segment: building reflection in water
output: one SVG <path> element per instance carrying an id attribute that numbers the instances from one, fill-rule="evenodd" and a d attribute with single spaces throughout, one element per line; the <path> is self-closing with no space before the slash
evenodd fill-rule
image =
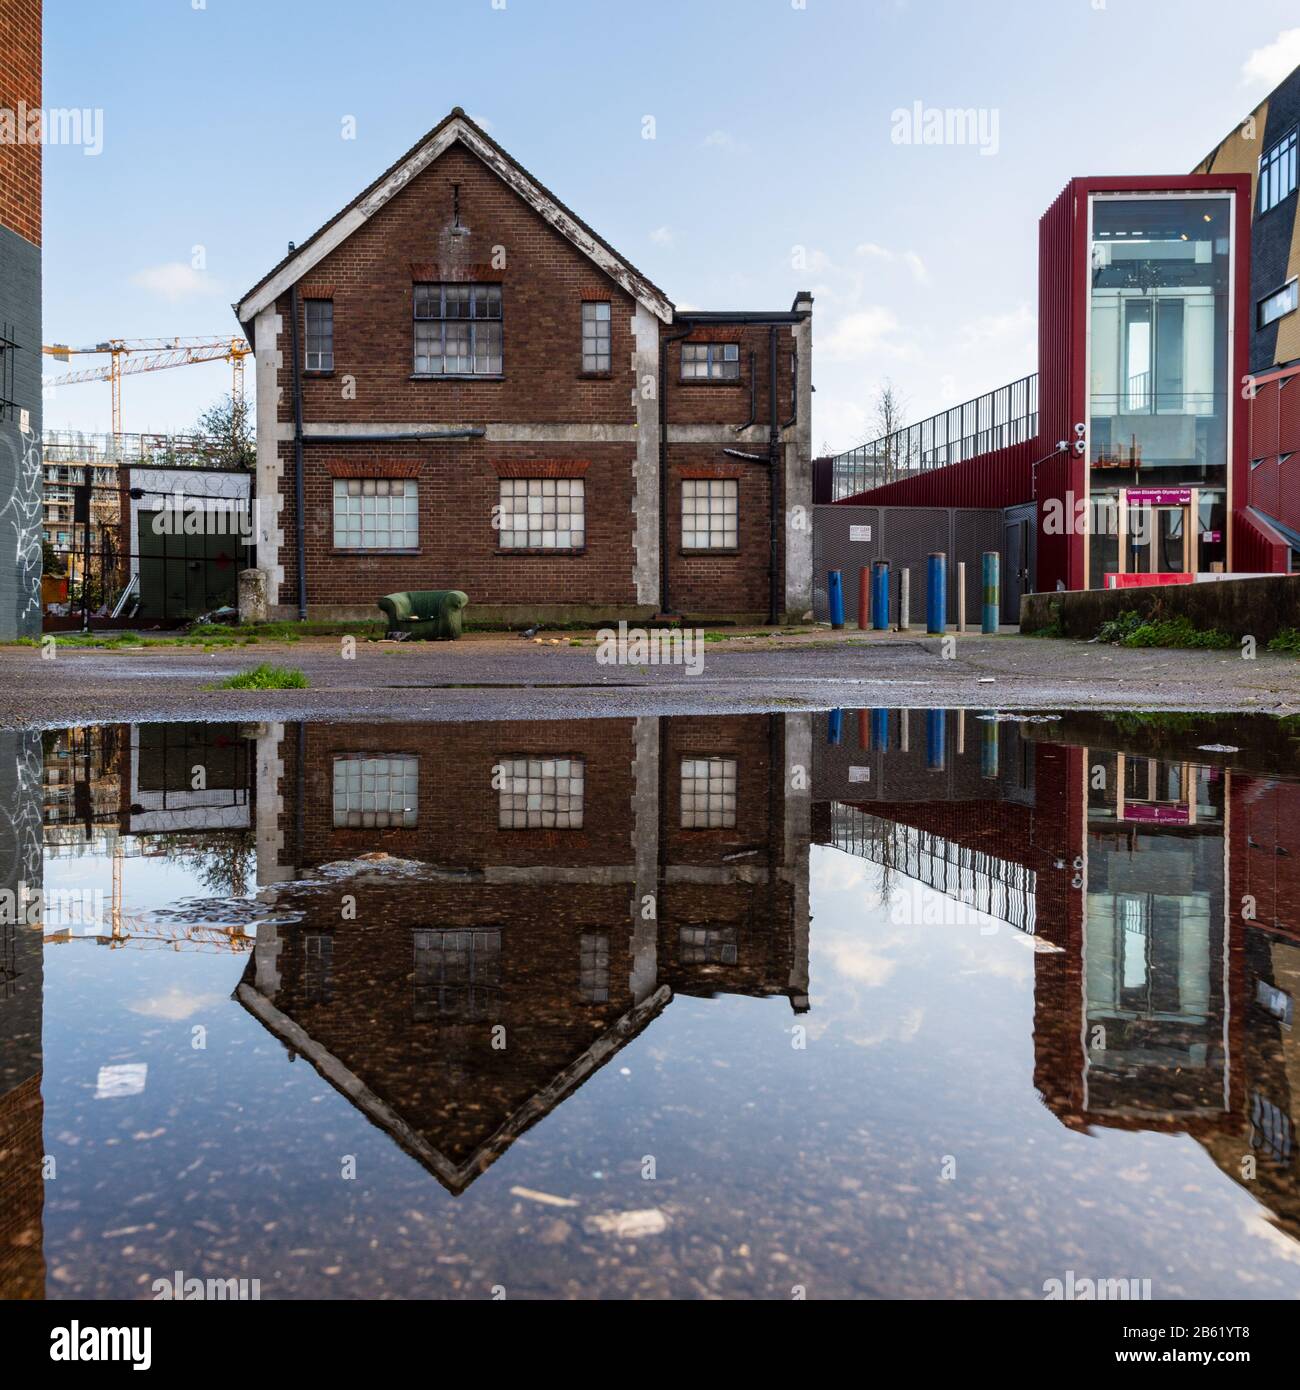
<path id="1" fill-rule="evenodd" d="M 257 838 L 259 882 L 270 886 L 276 921 L 263 923 L 236 998 L 456 1194 L 651 1022 L 675 994 L 785 996 L 796 1013 L 807 1009 L 811 719 L 766 715 L 740 718 L 608 720 L 520 724 L 265 727 L 258 740 Z"/>
<path id="2" fill-rule="evenodd" d="M 1300 1067 L 1293 1012 L 1300 981 L 1300 783 L 1275 774 L 1295 760 L 1283 726 L 1260 720 L 1229 735 L 1205 722 L 1078 715 L 1020 718 L 968 711 L 864 711 L 805 714 L 440 725 L 160 725 L 3 735 L 6 819 L 0 822 L 0 891 L 41 883 L 41 856 L 92 854 L 112 859 L 114 894 L 95 931 L 101 944 L 244 952 L 236 1001 L 456 1195 L 682 995 L 783 997 L 794 1014 L 809 1009 L 809 845 L 832 845 L 877 864 L 892 890 L 923 883 L 951 902 L 1034 940 L 1034 1086 L 1062 1125 L 1187 1133 L 1300 1237 L 1295 1128 Z M 47 901 L 38 923 L 6 922 L 0 983 L 0 1295 L 41 1296 L 44 1278 L 41 1250 L 41 950 L 78 936 Z M 213 897 L 172 914 L 126 912 L 117 891 L 124 861 L 155 853 L 186 862 Z"/>
<path id="3" fill-rule="evenodd" d="M 1300 1110 L 1300 1051 L 1293 1028 L 1300 975 L 1300 781 L 1276 775 L 1296 762 L 1285 724 L 1273 721 L 1199 722 L 1186 716 L 1011 718 L 965 712 L 877 712 L 829 718 L 817 734 L 815 836 L 924 883 L 1035 938 L 1035 1085 L 1061 1124 L 1082 1131 L 1094 1126 L 1190 1134 L 1292 1234 L 1300 1238 L 1300 1194 L 1294 1126 Z"/>

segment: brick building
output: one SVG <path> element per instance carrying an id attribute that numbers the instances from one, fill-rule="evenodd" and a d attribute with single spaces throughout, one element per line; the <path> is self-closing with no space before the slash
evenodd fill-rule
<path id="1" fill-rule="evenodd" d="M 234 308 L 256 354 L 259 518 L 256 585 L 246 587 L 245 610 L 279 617 L 373 615 L 377 597 L 401 589 L 463 588 L 476 617 L 510 622 L 650 617 L 660 612 L 799 619 L 811 602 L 811 296 L 801 293 L 786 312 L 685 313 L 456 108 L 409 152 L 270 272 Z"/>
<path id="2" fill-rule="evenodd" d="M 42 0 L 0 0 L 0 547 L 0 641 L 40 633 L 40 580 L 42 567 L 41 354 Z"/>
<path id="3" fill-rule="evenodd" d="M 258 740 L 257 875 L 275 914 L 264 922 L 235 997 L 296 1055 L 302 1055 L 454 1193 L 460 1193 L 514 1141 L 650 1025 L 676 994 L 784 997 L 796 1013 L 808 1009 L 809 796 L 791 788 L 811 757 L 807 715 L 467 724 L 456 728 L 455 755 L 429 758 L 427 725 L 263 725 Z"/>

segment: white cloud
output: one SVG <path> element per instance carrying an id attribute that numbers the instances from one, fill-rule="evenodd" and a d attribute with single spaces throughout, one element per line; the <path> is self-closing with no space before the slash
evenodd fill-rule
<path id="1" fill-rule="evenodd" d="M 210 295 L 218 292 L 219 286 L 211 277 L 183 262 L 168 262 L 141 270 L 131 276 L 131 284 L 164 297 L 174 302 L 181 299 Z"/>
<path id="2" fill-rule="evenodd" d="M 749 147 L 743 142 L 739 141 L 730 132 L 716 128 L 705 137 L 703 143 L 705 147 L 718 148 L 729 152 L 738 153 L 746 151 Z"/>
<path id="3" fill-rule="evenodd" d="M 921 256 L 915 251 L 909 250 L 897 252 L 876 243 L 866 242 L 856 247 L 856 254 L 860 256 L 906 266 L 916 282 L 921 285 L 928 285 L 930 281 L 929 272 Z"/>
<path id="4" fill-rule="evenodd" d="M 190 993 L 176 986 L 171 986 L 166 992 L 139 1000 L 126 1006 L 134 1014 L 175 1022 L 179 1022 L 222 1002 L 224 997 L 215 993 Z"/>
<path id="5" fill-rule="evenodd" d="M 664 225 L 652 231 L 649 235 L 649 239 L 657 245 L 668 246 L 672 246 L 674 239 L 674 235 L 670 227 Z"/>
<path id="6" fill-rule="evenodd" d="M 992 345 L 1021 342 L 1030 345 L 1035 342 L 1036 314 L 1026 303 L 1004 313 L 984 315 L 966 322 L 959 328 L 958 347 L 962 350 L 984 349 Z"/>
<path id="7" fill-rule="evenodd" d="M 837 320 L 821 340 L 819 350 L 823 360 L 838 362 L 857 361 L 881 352 L 905 356 L 907 349 L 892 340 L 899 326 L 897 317 L 889 308 L 877 305 L 849 312 Z"/>
<path id="8" fill-rule="evenodd" d="M 1242 84 L 1259 84 L 1274 87 L 1285 79 L 1300 63 L 1300 27 L 1281 31 L 1271 43 L 1251 52 L 1242 66 Z"/>
<path id="9" fill-rule="evenodd" d="M 492 134 L 494 130 L 494 124 L 489 118 L 480 115 L 470 114 L 469 119 L 472 121 L 488 134 Z"/>

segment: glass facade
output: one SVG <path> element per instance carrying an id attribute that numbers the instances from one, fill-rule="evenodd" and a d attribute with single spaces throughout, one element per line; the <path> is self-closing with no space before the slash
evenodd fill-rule
<path id="1" fill-rule="evenodd" d="M 1229 195 L 1154 196 L 1096 196 L 1092 199 L 1089 300 L 1089 487 L 1091 499 L 1090 584 L 1101 587 L 1109 574 L 1204 572 L 1224 565 L 1230 395 L 1230 290 L 1232 259 L 1232 203 Z"/>

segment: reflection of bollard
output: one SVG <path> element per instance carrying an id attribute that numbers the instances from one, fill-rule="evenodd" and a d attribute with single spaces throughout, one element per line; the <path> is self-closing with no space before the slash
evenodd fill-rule
<path id="1" fill-rule="evenodd" d="M 889 751 L 889 710 L 885 708 L 877 708 L 872 711 L 872 746 L 874 751 L 881 752 Z"/>
<path id="2" fill-rule="evenodd" d="M 888 560 L 877 560 L 872 564 L 871 583 L 871 625 L 874 631 L 887 631 L 889 627 L 890 566 Z"/>
<path id="3" fill-rule="evenodd" d="M 870 616 L 870 569 L 866 566 L 860 566 L 859 571 L 859 583 L 857 625 L 859 630 L 866 630 L 869 624 Z"/>
<path id="4" fill-rule="evenodd" d="M 981 630 L 983 634 L 997 634 L 1000 622 L 1000 554 L 995 551 L 983 552 L 982 563 L 982 621 Z"/>
<path id="5" fill-rule="evenodd" d="M 999 726 L 994 712 L 988 711 L 982 727 L 981 758 L 981 776 L 988 779 L 997 779 L 999 772 Z"/>
<path id="6" fill-rule="evenodd" d="M 842 737 L 842 724 L 843 712 L 840 708 L 828 711 L 827 734 L 827 744 L 832 745 L 840 745 Z"/>
<path id="7" fill-rule="evenodd" d="M 910 568 L 905 567 L 900 571 L 899 582 L 899 630 L 904 632 L 910 629 Z"/>
<path id="8" fill-rule="evenodd" d="M 844 606 L 842 584 L 842 576 L 840 570 L 831 570 L 828 574 L 828 603 L 830 623 L 833 629 L 840 630 L 844 628 Z"/>
<path id="9" fill-rule="evenodd" d="M 946 631 L 946 555 L 942 552 L 935 552 L 928 556 L 927 569 L 926 619 L 927 618 L 927 635 L 943 635 Z"/>
<path id="10" fill-rule="evenodd" d="M 957 567 L 957 605 L 958 609 L 957 620 L 957 630 L 960 634 L 966 631 L 966 571 L 965 561 L 960 561 Z"/>
<path id="11" fill-rule="evenodd" d="M 871 746 L 870 737 L 870 711 L 861 707 L 857 712 L 858 732 L 858 746 L 861 751 L 869 751 Z"/>
<path id="12" fill-rule="evenodd" d="M 944 770 L 945 763 L 946 709 L 928 709 L 926 715 L 927 767 L 931 770 Z"/>

